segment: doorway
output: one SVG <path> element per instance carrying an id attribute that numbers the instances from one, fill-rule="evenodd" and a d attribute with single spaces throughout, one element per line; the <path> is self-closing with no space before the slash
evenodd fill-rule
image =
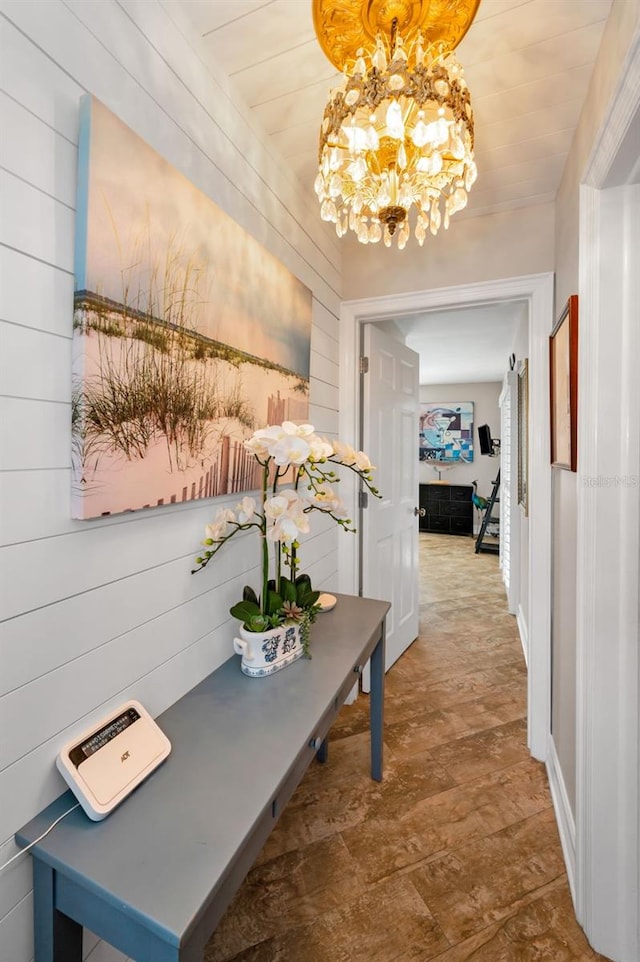
<path id="1" fill-rule="evenodd" d="M 527 300 L 529 311 L 529 336 L 530 472 L 529 476 L 530 510 L 530 530 L 527 585 L 530 602 L 530 617 L 528 627 L 529 666 L 528 689 L 528 745 L 533 756 L 545 762 L 547 756 L 550 720 L 550 579 L 551 531 L 548 507 L 550 500 L 548 366 L 548 340 L 553 318 L 553 273 L 546 273 L 372 299 L 344 302 L 341 309 L 340 408 L 340 436 L 356 444 L 359 435 L 360 399 L 358 365 L 362 324 L 394 319 L 410 313 L 513 300 Z M 339 571 L 341 590 L 358 593 L 358 573 L 361 560 L 357 539 L 342 539 L 339 549 Z M 354 487 L 344 492 L 354 518 L 359 516 Z M 360 519 L 360 527 L 367 523 L 364 514 Z"/>

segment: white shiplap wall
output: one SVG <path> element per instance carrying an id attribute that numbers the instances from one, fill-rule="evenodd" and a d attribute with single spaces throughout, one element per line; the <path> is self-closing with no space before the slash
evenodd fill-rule
<path id="1" fill-rule="evenodd" d="M 229 656 L 232 624 L 227 611 L 245 582 L 254 579 L 245 559 L 255 546 L 237 541 L 226 546 L 224 563 L 191 578 L 191 560 L 213 503 L 199 502 L 91 522 L 70 521 L 70 348 L 73 290 L 72 271 L 79 97 L 91 91 L 262 243 L 313 291 L 311 421 L 328 436 L 337 433 L 340 266 L 336 240 L 319 220 L 313 195 L 304 195 L 269 150 L 223 76 L 212 76 L 199 56 L 198 46 L 171 0 L 1 0 L 0 5 L 0 393 L 0 591 L 0 865 L 16 851 L 12 833 L 64 789 L 53 763 L 60 744 L 126 698 L 135 695 L 156 715 Z M 0 958 L 5 962 L 29 962 L 33 954 L 30 858 L 25 856 L 0 875 Z M 304 550 L 305 565 L 318 585 L 337 588 L 336 531 L 318 523 Z M 90 937 L 86 947 L 94 962 L 120 957 Z"/>

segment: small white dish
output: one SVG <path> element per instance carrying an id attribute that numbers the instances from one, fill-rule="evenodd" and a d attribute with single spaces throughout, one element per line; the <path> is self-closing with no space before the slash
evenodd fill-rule
<path id="1" fill-rule="evenodd" d="M 323 612 L 328 611 L 334 608 L 336 604 L 337 600 L 335 596 L 331 594 L 326 593 L 322 593 L 319 597 L 317 602 L 320 606 L 320 611 Z"/>

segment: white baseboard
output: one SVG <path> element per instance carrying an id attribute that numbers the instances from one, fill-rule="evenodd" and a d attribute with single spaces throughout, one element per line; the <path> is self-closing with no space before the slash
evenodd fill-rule
<path id="1" fill-rule="evenodd" d="M 525 661 L 528 668 L 529 661 L 528 656 L 529 648 L 528 629 L 525 616 L 521 606 L 519 605 L 517 610 L 516 619 Z"/>
<path id="2" fill-rule="evenodd" d="M 572 812 L 553 739 L 550 734 L 546 766 L 552 799 L 572 897 L 574 905 L 576 905 L 575 876 L 575 820 Z"/>

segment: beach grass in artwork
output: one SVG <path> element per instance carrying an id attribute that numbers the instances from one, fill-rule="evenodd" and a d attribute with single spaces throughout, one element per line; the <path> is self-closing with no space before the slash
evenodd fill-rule
<path id="1" fill-rule="evenodd" d="M 257 427 L 287 419 L 304 422 L 308 416 L 311 292 L 261 245 L 92 96 L 82 100 L 74 304 L 72 412 L 72 516 L 85 518 L 252 489 L 258 485 L 254 459 L 246 456 L 241 442 Z"/>

